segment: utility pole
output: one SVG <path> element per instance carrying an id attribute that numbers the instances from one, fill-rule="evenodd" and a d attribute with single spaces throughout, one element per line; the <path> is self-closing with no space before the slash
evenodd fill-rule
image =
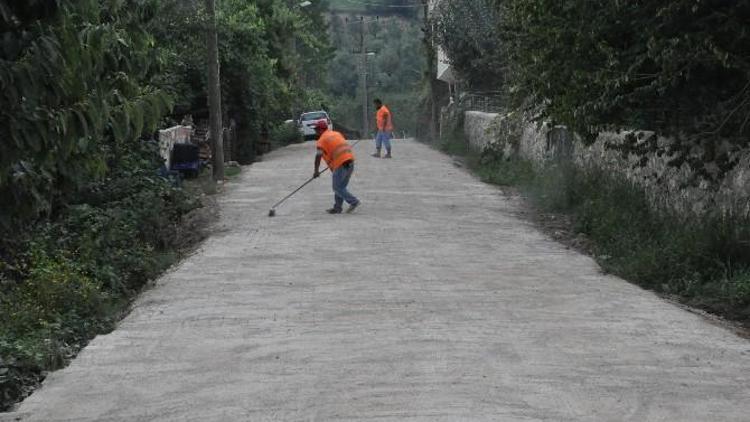
<path id="1" fill-rule="evenodd" d="M 360 50 L 362 57 L 362 65 L 361 72 L 362 86 L 363 110 L 362 133 L 361 138 L 363 139 L 368 137 L 369 129 L 368 93 L 367 84 L 367 54 L 365 38 L 366 36 L 366 24 L 363 16 L 360 17 L 361 23 Z"/>
<path id="2" fill-rule="evenodd" d="M 214 181 L 224 181 L 224 161 L 222 119 L 222 107 L 220 77 L 220 66 L 218 50 L 218 40 L 216 24 L 216 0 L 205 0 L 207 12 L 207 40 L 208 62 L 208 99 L 210 116 L 209 121 L 212 151 L 213 177 Z"/>

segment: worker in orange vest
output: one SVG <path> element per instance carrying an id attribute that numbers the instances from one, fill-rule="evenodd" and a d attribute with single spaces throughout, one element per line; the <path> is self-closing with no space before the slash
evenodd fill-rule
<path id="1" fill-rule="evenodd" d="M 382 146 L 385 146 L 386 150 L 386 154 L 384 158 L 392 158 L 391 152 L 392 152 L 391 144 L 392 134 L 394 129 L 392 121 L 392 115 L 389 109 L 384 105 L 380 99 L 375 99 L 374 103 L 376 111 L 377 132 L 376 139 L 376 151 L 372 156 L 380 159 Z"/>
<path id="2" fill-rule="evenodd" d="M 330 214 L 340 214 L 342 211 L 343 203 L 346 202 L 350 205 L 346 213 L 352 213 L 362 202 L 348 191 L 347 187 L 354 170 L 354 164 L 355 158 L 351 147 L 341 133 L 329 129 L 326 120 L 321 120 L 316 124 L 315 129 L 318 136 L 314 175 L 315 179 L 320 176 L 320 167 L 321 159 L 325 160 L 333 174 L 333 189 L 335 196 L 334 207 L 326 211 Z"/>

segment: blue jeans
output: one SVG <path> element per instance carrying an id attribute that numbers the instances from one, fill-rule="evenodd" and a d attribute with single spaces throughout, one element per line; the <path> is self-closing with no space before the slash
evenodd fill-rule
<path id="1" fill-rule="evenodd" d="M 338 210 L 342 210 L 343 202 L 345 201 L 350 205 L 354 205 L 359 203 L 359 200 L 348 191 L 347 187 L 354 170 L 354 165 L 353 163 L 349 165 L 340 167 L 333 172 L 332 180 L 333 182 L 333 190 L 335 194 L 335 200 L 334 209 Z"/>
<path id="2" fill-rule="evenodd" d="M 381 150 L 382 146 L 385 146 L 387 152 L 391 152 L 391 146 L 392 132 L 384 131 L 378 131 L 376 138 L 376 146 L 377 150 Z"/>

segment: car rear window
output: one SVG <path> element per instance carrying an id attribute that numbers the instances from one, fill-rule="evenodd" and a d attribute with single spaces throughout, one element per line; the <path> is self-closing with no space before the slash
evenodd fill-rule
<path id="1" fill-rule="evenodd" d="M 302 114 L 302 121 L 308 121 L 325 119 L 327 118 L 327 114 L 323 112 L 316 112 L 312 113 Z"/>

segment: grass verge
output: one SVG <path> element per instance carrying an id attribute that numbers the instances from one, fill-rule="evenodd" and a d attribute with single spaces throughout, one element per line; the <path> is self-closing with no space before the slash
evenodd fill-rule
<path id="1" fill-rule="evenodd" d="M 591 253 L 605 272 L 614 274 L 648 289 L 676 298 L 684 303 L 750 326 L 750 219 L 719 212 L 703 216 L 684 217 L 664 209 L 652 207 L 643 189 L 623 178 L 596 168 L 582 169 L 567 163 L 550 164 L 544 169 L 535 168 L 529 161 L 517 158 L 508 159 L 500 152 L 488 150 L 480 154 L 468 148 L 460 133 L 454 133 L 442 142 L 440 149 L 450 154 L 462 156 L 467 165 L 484 181 L 497 185 L 515 187 L 537 212 L 563 214 L 571 223 L 573 236 L 585 236 Z"/>

